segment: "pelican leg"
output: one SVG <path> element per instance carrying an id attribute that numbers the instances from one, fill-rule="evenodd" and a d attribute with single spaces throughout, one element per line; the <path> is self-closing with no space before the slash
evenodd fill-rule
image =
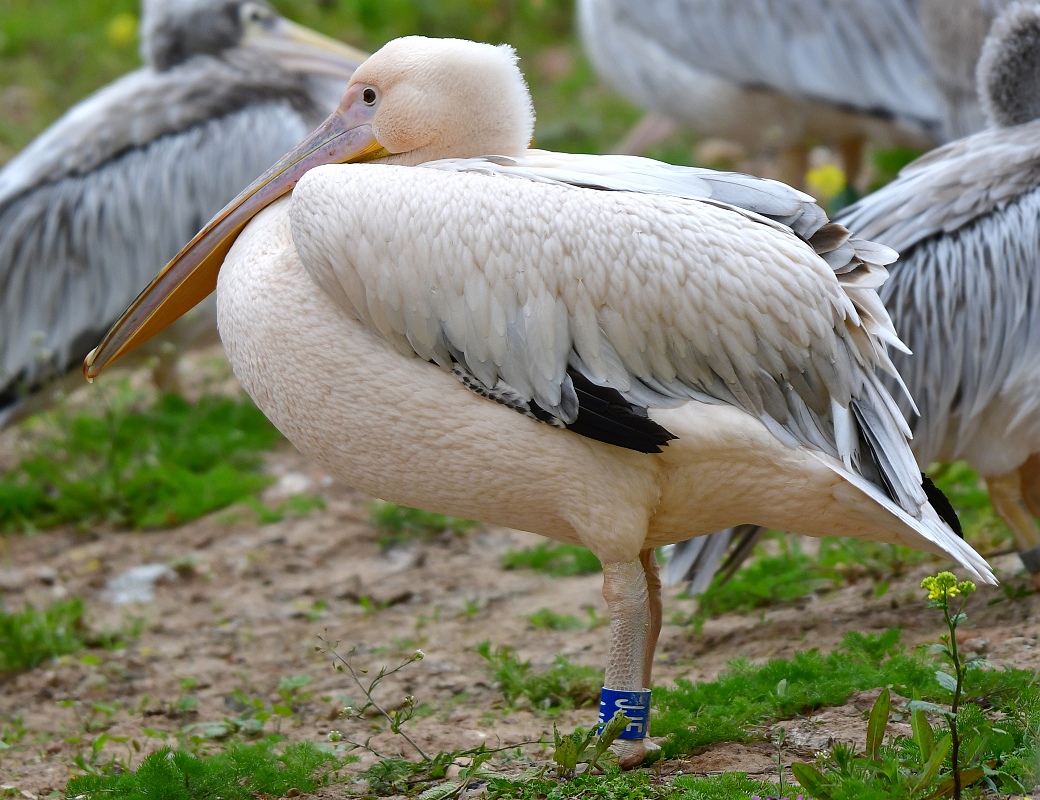
<path id="1" fill-rule="evenodd" d="M 1022 495 L 1026 506 L 1034 518 L 1040 519 L 1040 454 L 1032 454 L 1018 469 Z M 1033 583 L 1040 589 L 1040 534 L 1038 534 L 1036 543 L 1031 550 L 1019 554 L 1030 573 Z"/>
<path id="2" fill-rule="evenodd" d="M 640 561 L 643 567 L 647 585 L 650 620 L 649 634 L 644 654 L 642 686 L 647 688 L 651 686 L 651 680 L 654 656 L 662 624 L 663 606 L 661 593 L 662 585 L 658 563 L 653 548 L 647 548 L 640 552 Z"/>
<path id="3" fill-rule="evenodd" d="M 866 144 L 864 139 L 860 137 L 840 141 L 839 147 L 846 177 L 846 185 L 859 190 L 863 171 L 864 155 Z"/>
<path id="4" fill-rule="evenodd" d="M 601 717 L 609 720 L 619 708 L 632 718 L 640 715 L 630 709 L 645 709 L 642 719 L 648 722 L 649 704 L 648 686 L 643 682 L 653 655 L 646 652 L 655 640 L 652 605 L 650 598 L 646 557 L 642 554 L 636 561 L 603 564 L 604 579 L 603 594 L 611 617 L 609 646 L 604 685 L 604 699 L 601 705 Z M 622 768 L 631 768 L 639 765 L 652 745 L 645 737 L 648 725 L 636 724 L 627 728 L 621 737 L 643 735 L 638 738 L 618 738 L 612 747 Z M 658 624 L 660 612 L 660 582 L 657 578 Z M 627 693 L 626 697 L 618 697 L 618 693 Z"/>
<path id="5" fill-rule="evenodd" d="M 1031 464 L 1032 458 L 1017 470 L 1001 476 L 985 478 L 994 510 L 1009 526 L 1014 536 L 1016 547 L 1034 585 L 1040 588 L 1040 531 L 1034 518 L 1035 510 L 1030 500 L 1040 494 L 1036 483 L 1038 475 L 1037 464 Z M 1023 484 L 1027 484 L 1029 500 L 1023 494 Z"/>
<path id="6" fill-rule="evenodd" d="M 798 143 L 783 149 L 780 155 L 780 180 L 788 185 L 796 187 L 804 187 L 809 166 L 809 148 L 803 143 Z"/>

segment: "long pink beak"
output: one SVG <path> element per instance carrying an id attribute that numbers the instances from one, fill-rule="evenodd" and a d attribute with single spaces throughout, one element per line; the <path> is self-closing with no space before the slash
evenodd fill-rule
<path id="1" fill-rule="evenodd" d="M 160 272 L 117 321 L 99 345 L 85 358 L 83 370 L 88 380 L 95 378 L 110 364 L 160 332 L 214 291 L 220 266 L 240 232 L 257 213 L 293 189 L 306 171 L 323 164 L 368 161 L 389 155 L 376 139 L 370 125 L 377 107 L 363 102 L 360 97 L 366 85 L 356 84 L 349 87 L 337 110 L 310 136 L 249 186 L 211 220 Z"/>

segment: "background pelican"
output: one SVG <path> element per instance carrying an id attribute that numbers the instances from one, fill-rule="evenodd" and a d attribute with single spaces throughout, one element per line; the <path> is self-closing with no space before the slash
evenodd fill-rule
<path id="1" fill-rule="evenodd" d="M 90 346 L 155 274 L 155 265 L 171 258 L 181 244 L 241 189 L 299 141 L 332 110 L 363 54 L 292 23 L 258 0 L 144 0 L 141 32 L 146 66 L 110 84 L 70 110 L 0 170 L 0 426 L 10 418 L 32 390 L 81 361 Z M 182 327 L 178 339 L 190 341 L 215 330 L 213 306 Z"/>
<path id="2" fill-rule="evenodd" d="M 907 444 L 905 422 L 873 370 L 890 368 L 884 343 L 899 344 L 874 289 L 895 254 L 830 223 L 809 197 L 772 181 L 633 158 L 565 155 L 527 149 L 534 123 L 530 97 L 510 48 L 408 36 L 386 45 L 357 70 L 338 110 L 308 139 L 226 207 L 157 277 L 84 364 L 90 378 L 217 287 L 220 331 L 236 374 L 261 408 L 298 447 L 354 486 L 404 504 L 527 530 L 589 547 L 602 560 L 611 627 L 604 696 L 606 718 L 624 701 L 634 719 L 618 748 L 622 766 L 636 765 L 646 752 L 648 719 L 650 674 L 663 609 L 653 547 L 732 522 L 781 520 L 806 533 L 866 536 L 951 554 L 982 580 L 993 580 L 987 566 L 938 516 L 946 510 L 917 469 Z"/>
<path id="3" fill-rule="evenodd" d="M 839 221 L 901 253 L 880 293 L 901 335 L 915 355 L 897 354 L 892 357 L 922 413 L 917 417 L 904 398 L 899 402 L 913 429 L 912 447 L 919 464 L 965 459 L 986 481 L 995 510 L 1011 529 L 1022 560 L 1034 583 L 1040 588 L 1040 531 L 1034 518 L 1040 515 L 1040 274 L 1040 83 L 1040 5 L 1015 5 L 995 22 L 979 63 L 979 89 L 991 129 L 952 143 L 910 164 L 895 181 L 842 213 Z M 666 572 L 669 582 L 690 578 L 693 594 L 706 590 L 732 538 L 739 541 L 728 568 L 739 566 L 763 531 L 755 525 L 678 544 Z"/>
<path id="4" fill-rule="evenodd" d="M 979 101 L 976 76 L 976 68 L 983 44 L 997 14 L 1009 5 L 1012 0 L 919 0 L 921 18 L 936 84 L 943 100 L 944 138 L 950 140 L 963 137 L 982 130 L 987 123 Z"/>
<path id="5" fill-rule="evenodd" d="M 637 5 L 621 0 L 579 0 L 578 21 L 583 44 L 597 72 L 638 106 L 686 124 L 700 134 L 738 142 L 751 153 L 781 152 L 784 180 L 800 182 L 805 174 L 809 144 L 823 142 L 840 148 L 851 183 L 859 172 L 865 140 L 924 149 L 938 143 L 943 123 L 941 98 L 934 83 L 924 36 L 913 0 L 652 0 Z"/>

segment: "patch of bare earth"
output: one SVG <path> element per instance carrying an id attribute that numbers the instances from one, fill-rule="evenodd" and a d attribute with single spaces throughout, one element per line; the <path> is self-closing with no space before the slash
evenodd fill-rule
<path id="1" fill-rule="evenodd" d="M 540 542 L 537 536 L 494 527 L 384 552 L 368 519 L 369 498 L 334 481 L 286 445 L 268 457 L 267 468 L 289 486 L 323 497 L 326 509 L 261 527 L 250 511 L 221 512 L 171 531 L 145 532 L 57 530 L 35 536 L 0 538 L 0 584 L 8 610 L 77 594 L 86 598 L 93 627 L 123 627 L 129 617 L 143 619 L 143 630 L 125 649 L 99 653 L 100 664 L 72 655 L 17 676 L 2 686 L 0 728 L 19 720 L 26 732 L 21 742 L 0 754 L 0 783 L 37 797 L 65 789 L 74 755 L 90 752 L 90 740 L 102 731 L 129 741 L 105 746 L 105 753 L 139 763 L 133 740 L 149 753 L 186 726 L 242 714 L 235 691 L 273 703 L 280 679 L 307 675 L 310 696 L 280 728 L 291 739 L 325 741 L 334 729 L 383 753 L 414 757 L 400 737 L 388 735 L 380 721 L 350 722 L 338 716 L 346 698 L 361 699 L 346 675 L 334 670 L 330 655 L 316 650 L 319 634 L 337 642 L 342 655 L 354 648 L 353 664 L 373 671 L 399 663 L 420 647 L 426 656 L 385 681 L 375 697 L 390 708 L 411 694 L 424 709 L 407 730 L 426 752 L 551 739 L 553 720 L 564 730 L 593 723 L 597 711 L 588 707 L 551 716 L 525 708 L 508 710 L 475 649 L 484 640 L 513 647 L 538 670 L 549 668 L 557 654 L 599 668 L 605 662 L 607 630 L 549 631 L 533 627 L 526 618 L 542 607 L 587 619 L 587 609 L 606 617 L 598 576 L 554 578 L 535 572 L 501 570 L 502 553 Z M 708 621 L 699 635 L 668 620 L 694 611 L 694 602 L 667 590 L 665 624 L 656 658 L 655 684 L 712 678 L 735 656 L 761 661 L 811 647 L 832 649 L 849 630 L 877 631 L 900 626 L 909 645 L 935 640 L 942 631 L 938 614 L 922 607 L 919 579 L 937 568 L 935 561 L 910 571 L 879 599 L 867 582 L 758 614 L 724 616 Z M 965 636 L 995 664 L 1040 670 L 1040 597 L 989 606 L 1002 592 L 984 588 L 973 602 Z M 802 759 L 838 740 L 864 740 L 866 714 L 875 695 L 865 692 L 838 709 L 826 709 L 789 723 L 785 761 Z M 775 777 L 775 751 L 764 742 L 716 745 L 690 757 L 654 768 L 663 774 L 740 771 Z M 103 592 L 109 578 L 151 562 L 180 565 L 177 575 L 158 584 L 152 602 L 115 606 Z M 199 701 L 194 710 L 176 711 L 175 703 L 185 693 Z M 995 562 L 1006 576 L 1018 570 L 1013 556 Z M 543 746 L 524 747 L 535 760 L 548 757 Z M 98 701 L 116 708 L 112 715 L 90 710 Z M 180 681 L 186 677 L 197 683 L 185 692 Z M 341 787 L 327 790 L 323 796 L 343 796 Z M 362 752 L 361 768 L 375 758 Z"/>

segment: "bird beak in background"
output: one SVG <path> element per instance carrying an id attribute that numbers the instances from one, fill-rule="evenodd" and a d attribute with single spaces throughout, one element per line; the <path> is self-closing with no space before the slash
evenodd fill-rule
<path id="1" fill-rule="evenodd" d="M 88 380 L 95 378 L 110 364 L 164 329 L 214 291 L 220 266 L 240 232 L 253 217 L 273 202 L 291 191 L 306 172 L 315 167 L 325 164 L 369 161 L 389 155 L 375 137 L 370 125 L 377 107 L 366 105 L 359 97 L 366 85 L 354 85 L 348 89 L 338 109 L 310 136 L 248 187 L 219 213 L 174 257 L 122 315 L 98 346 L 85 358 L 83 370 Z"/>
<path id="2" fill-rule="evenodd" d="M 294 74 L 315 74 L 344 79 L 344 86 L 359 65 L 369 57 L 366 53 L 283 18 L 278 18 L 271 29 L 249 35 L 244 45 L 262 50 L 284 69 Z"/>

